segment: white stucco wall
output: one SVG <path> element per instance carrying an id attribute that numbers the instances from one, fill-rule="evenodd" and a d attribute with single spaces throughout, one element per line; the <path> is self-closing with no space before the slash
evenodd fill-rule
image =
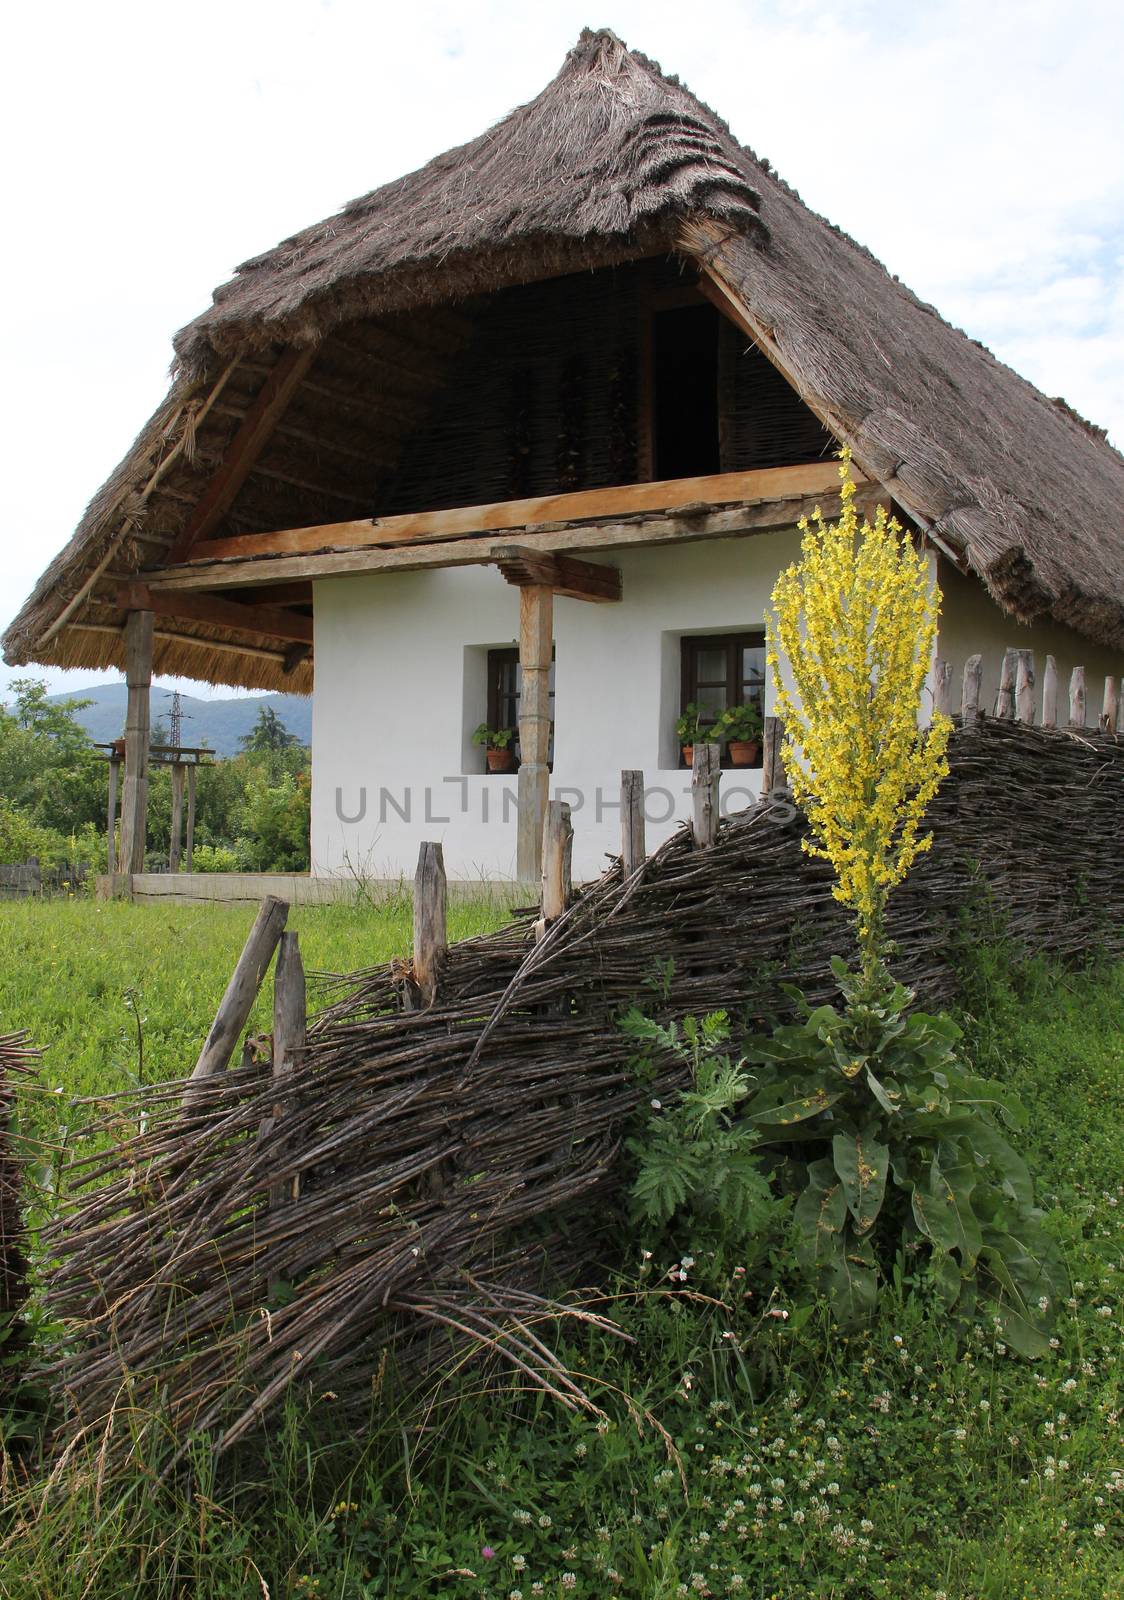
<path id="1" fill-rule="evenodd" d="M 470 733 L 485 716 L 485 652 L 518 642 L 518 592 L 491 569 L 465 568 L 321 580 L 314 587 L 316 686 L 313 719 L 312 872 L 352 872 L 375 878 L 413 874 L 421 840 L 440 839 L 450 879 L 514 877 L 516 776 L 485 775 L 483 752 L 471 746 Z M 555 600 L 555 753 L 551 791 L 573 807 L 575 878 L 595 878 L 619 849 L 619 775 L 622 768 L 642 768 L 648 787 L 648 847 L 663 841 L 689 813 L 689 774 L 678 770 L 673 724 L 680 708 L 680 635 L 759 629 L 777 571 L 798 554 L 799 537 L 791 531 L 735 540 L 613 554 L 623 578 L 623 602 L 602 605 L 561 598 Z M 759 789 L 760 771 L 723 774 L 724 804 L 740 810 Z"/>
<path id="2" fill-rule="evenodd" d="M 937 654 L 953 664 L 952 709 L 959 710 L 965 660 L 974 653 L 983 654 L 982 709 L 994 711 L 1004 651 L 1009 648 L 1031 649 L 1035 654 L 1036 686 L 1036 716 L 1041 714 L 1042 679 L 1047 653 L 1055 656 L 1059 677 L 1058 722 L 1067 722 L 1070 673 L 1076 665 L 1086 669 L 1087 722 L 1094 727 L 1101 712 L 1105 675 L 1119 676 L 1124 670 L 1124 653 L 1109 651 L 1076 633 L 1052 624 L 1025 626 L 999 609 L 978 580 L 960 574 L 943 558 L 936 569 L 944 597 Z"/>

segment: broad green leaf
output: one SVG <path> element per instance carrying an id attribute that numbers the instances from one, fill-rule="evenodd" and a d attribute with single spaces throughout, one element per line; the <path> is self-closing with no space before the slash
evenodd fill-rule
<path id="1" fill-rule="evenodd" d="M 831 1162 L 823 1158 L 808 1168 L 808 1184 L 796 1203 L 793 1215 L 798 1231 L 798 1247 L 804 1264 L 818 1266 L 830 1259 L 836 1248 L 837 1240 L 846 1220 L 846 1203 L 841 1183 L 837 1179 Z"/>
<path id="2" fill-rule="evenodd" d="M 960 1267 L 955 1257 L 945 1250 L 933 1249 L 928 1266 L 928 1274 L 944 1310 L 951 1311 L 960 1296 L 963 1281 Z"/>
<path id="3" fill-rule="evenodd" d="M 753 1123 L 764 1126 L 778 1125 L 783 1126 L 803 1121 L 820 1114 L 838 1101 L 845 1091 L 841 1089 L 833 1092 L 822 1087 L 810 1093 L 784 1100 L 775 1105 L 761 1105 L 762 1096 L 757 1097 L 747 1109 L 746 1118 Z"/>
<path id="4" fill-rule="evenodd" d="M 883 1203 L 889 1162 L 889 1147 L 864 1133 L 840 1133 L 834 1136 L 832 1147 L 834 1168 L 842 1183 L 847 1205 L 859 1234 L 867 1232 L 876 1219 Z"/>
<path id="5" fill-rule="evenodd" d="M 869 1316 L 875 1308 L 878 1277 L 875 1260 L 869 1239 L 856 1240 L 845 1234 L 835 1235 L 833 1252 L 821 1267 L 821 1282 L 829 1297 L 834 1314 L 841 1325 L 848 1325 Z"/>
<path id="6" fill-rule="evenodd" d="M 900 1092 L 894 1085 L 884 1086 L 868 1067 L 866 1075 L 866 1081 L 875 1099 L 888 1115 L 897 1115 L 900 1111 Z"/>
<path id="7" fill-rule="evenodd" d="M 938 1158 L 934 1157 L 931 1168 L 930 1185 L 931 1194 L 953 1224 L 956 1235 L 955 1242 L 961 1253 L 961 1258 L 966 1266 L 974 1265 L 983 1241 L 979 1223 L 972 1208 L 971 1195 L 977 1181 L 977 1171 L 966 1162 L 943 1169 Z"/>

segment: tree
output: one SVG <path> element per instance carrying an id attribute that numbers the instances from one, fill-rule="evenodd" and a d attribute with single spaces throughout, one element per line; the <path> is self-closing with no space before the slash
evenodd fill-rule
<path id="1" fill-rule="evenodd" d="M 298 745 L 298 737 L 286 728 L 280 716 L 273 707 L 264 705 L 259 708 L 257 720 L 250 732 L 240 737 L 239 744 L 247 753 L 278 752 Z"/>
<path id="2" fill-rule="evenodd" d="M 22 679 L 13 681 L 14 701 L 9 708 L 0 708 L 0 794 L 35 826 L 49 828 L 68 835 L 91 823 L 100 823 L 104 810 L 105 768 L 85 731 L 74 717 L 89 701 L 47 702 L 47 686 L 42 680 Z"/>

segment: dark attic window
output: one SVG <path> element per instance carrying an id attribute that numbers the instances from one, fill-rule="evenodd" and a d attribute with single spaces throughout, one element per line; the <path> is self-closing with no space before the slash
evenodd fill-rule
<path id="1" fill-rule="evenodd" d="M 656 481 L 718 473 L 720 469 L 718 378 L 719 350 L 719 314 L 711 305 L 694 305 L 653 312 L 651 336 L 653 474 Z"/>

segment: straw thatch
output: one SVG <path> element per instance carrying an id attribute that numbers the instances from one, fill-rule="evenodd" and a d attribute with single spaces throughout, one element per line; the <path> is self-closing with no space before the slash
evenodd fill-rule
<path id="1" fill-rule="evenodd" d="M 123 1395 L 139 1406 L 161 1398 L 174 1436 L 215 1427 L 229 1444 L 246 1433 L 298 1378 L 365 1407 L 388 1348 L 414 1370 L 446 1354 L 451 1333 L 477 1339 L 571 1403 L 581 1402 L 530 1326 L 551 1310 L 534 1295 L 552 1282 L 573 1284 L 594 1260 L 620 1184 L 619 1143 L 638 1106 L 683 1087 L 680 1065 L 663 1060 L 651 1080 L 637 1070 L 618 1018 L 634 1001 L 663 1019 L 726 1009 L 737 1024 L 752 1026 L 784 1005 L 785 978 L 819 1001 L 834 996 L 831 955 L 847 952 L 852 938 L 826 866 L 801 853 L 802 825 L 791 805 L 771 801 L 721 825 L 715 846 L 700 851 L 682 830 L 624 879 L 618 864 L 535 943 L 527 922 L 451 947 L 433 1007 L 403 1011 L 404 971 L 391 965 L 337 980 L 283 1084 L 271 1078 L 267 1042 L 233 1071 L 195 1084 L 181 1113 L 182 1083 L 146 1090 L 141 1105 L 115 1099 L 104 1122 L 70 1145 L 71 1208 L 50 1231 L 46 1304 L 68 1330 L 53 1371 L 83 1422 L 95 1425 Z M 954 733 L 949 777 L 929 812 L 936 843 L 894 896 L 887 930 L 898 945 L 893 972 L 931 1003 L 954 991 L 958 922 L 969 908 L 996 919 L 1015 949 L 1066 956 L 1124 949 L 1124 859 L 1114 845 L 1124 787 L 1124 739 L 984 720 Z"/>
<path id="2" fill-rule="evenodd" d="M 1124 460 L 1062 401 L 1050 401 L 890 277 L 871 255 L 813 213 L 694 96 L 608 32 L 585 33 L 547 89 L 484 135 L 365 197 L 246 264 L 177 340 L 173 389 L 4 637 L 7 660 L 93 665 L 121 664 L 120 613 L 112 603 L 112 583 L 138 568 L 157 568 L 283 348 L 310 345 L 318 352 L 277 433 L 223 525 L 234 532 L 341 520 L 385 508 L 405 443 L 449 380 L 452 360 L 472 331 L 482 299 L 524 285 L 662 254 L 712 261 L 811 408 L 849 443 L 866 474 L 893 482 L 902 509 L 985 584 L 998 603 L 1025 622 L 1048 616 L 1108 646 L 1124 646 Z M 254 685 L 308 690 L 311 663 L 284 670 L 284 649 L 213 628 L 176 623 L 173 638 L 158 639 L 157 670 Z"/>

